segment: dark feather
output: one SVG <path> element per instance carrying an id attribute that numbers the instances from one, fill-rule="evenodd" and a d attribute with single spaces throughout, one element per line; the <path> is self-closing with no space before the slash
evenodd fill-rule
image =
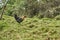
<path id="1" fill-rule="evenodd" d="M 14 13 L 14 17 L 17 22 L 20 23 L 24 20 L 23 19 L 19 17 L 15 14 Z"/>

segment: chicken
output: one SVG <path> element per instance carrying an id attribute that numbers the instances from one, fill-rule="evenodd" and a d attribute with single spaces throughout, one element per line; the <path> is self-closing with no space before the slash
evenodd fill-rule
<path id="1" fill-rule="evenodd" d="M 14 17 L 17 22 L 20 23 L 26 18 L 26 16 L 20 17 L 19 17 L 15 14 L 14 13 Z"/>

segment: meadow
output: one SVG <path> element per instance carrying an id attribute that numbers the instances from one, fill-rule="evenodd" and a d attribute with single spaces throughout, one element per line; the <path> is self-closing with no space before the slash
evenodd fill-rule
<path id="1" fill-rule="evenodd" d="M 60 40 L 60 20 L 53 19 L 49 18 L 44 18 L 40 19 L 36 17 L 31 18 L 27 18 L 22 22 L 20 24 L 16 22 L 16 19 L 15 21 L 14 17 L 4 15 L 3 18 L 3 20 L 0 20 L 0 40 Z"/>

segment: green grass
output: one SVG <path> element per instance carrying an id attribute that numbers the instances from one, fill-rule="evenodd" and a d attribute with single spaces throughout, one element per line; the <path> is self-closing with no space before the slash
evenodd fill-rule
<path id="1" fill-rule="evenodd" d="M 21 23 L 20 24 L 16 22 L 16 21 L 13 17 L 7 16 L 3 15 L 5 16 L 3 16 L 4 20 L 0 20 L 0 40 L 60 40 L 60 20 L 51 19 L 47 18 L 40 19 L 36 18 L 27 18 Z"/>

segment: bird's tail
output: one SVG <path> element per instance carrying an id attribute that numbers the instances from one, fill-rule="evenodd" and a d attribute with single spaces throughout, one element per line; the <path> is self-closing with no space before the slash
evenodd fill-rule
<path id="1" fill-rule="evenodd" d="M 14 18 L 17 18 L 17 14 L 14 14 Z"/>

